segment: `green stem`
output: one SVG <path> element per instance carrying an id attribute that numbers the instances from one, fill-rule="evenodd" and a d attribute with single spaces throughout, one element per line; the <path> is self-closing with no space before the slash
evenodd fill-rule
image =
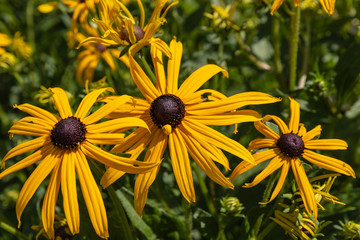
<path id="1" fill-rule="evenodd" d="M 156 83 L 156 77 L 154 73 L 151 69 L 145 58 L 144 54 L 143 56 L 140 57 L 140 59 L 143 65 L 145 71 L 147 75 L 151 80 L 154 83 Z"/>
<path id="2" fill-rule="evenodd" d="M 22 240 L 28 240 L 31 238 L 29 238 L 25 235 L 23 234 L 14 227 L 9 225 L 8 224 L 4 222 L 0 222 L 0 228 L 8 232 L 17 238 L 17 239 Z"/>
<path id="3" fill-rule="evenodd" d="M 192 214 L 190 202 L 189 204 L 184 198 L 183 201 L 183 206 L 185 217 L 185 239 L 190 240 L 192 239 Z"/>
<path id="4" fill-rule="evenodd" d="M 116 194 L 114 189 L 112 186 L 108 186 L 106 189 L 109 195 L 114 207 L 115 207 L 117 215 L 118 215 L 119 219 L 120 226 L 118 227 L 122 230 L 120 231 L 119 231 L 123 236 L 122 240 L 123 239 L 127 239 L 132 240 L 134 239 L 133 232 L 132 232 L 126 215 L 122 205 Z M 104 172 L 102 169 L 100 169 L 96 162 L 92 159 L 89 159 L 89 161 L 91 168 L 99 179 L 103 176 Z"/>
<path id="5" fill-rule="evenodd" d="M 272 39 L 274 51 L 274 71 L 280 82 L 280 86 L 284 89 L 285 89 L 286 84 L 284 80 L 284 76 L 282 75 L 283 69 L 281 59 L 281 45 L 280 26 L 280 21 L 279 17 L 275 16 L 272 19 Z"/>
<path id="6" fill-rule="evenodd" d="M 214 216 L 216 216 L 217 215 L 215 206 L 212 200 L 210 199 L 208 189 L 203 178 L 202 177 L 200 173 L 197 165 L 193 162 L 192 163 L 192 169 L 193 169 L 196 176 L 199 184 L 200 190 L 208 208 L 209 212 Z"/>
<path id="7" fill-rule="evenodd" d="M 295 90 L 296 80 L 297 60 L 298 46 L 299 40 L 299 36 L 300 16 L 300 11 L 301 11 L 300 7 L 296 7 L 294 14 L 291 17 L 291 25 L 290 46 L 290 65 L 289 86 L 289 91 L 291 92 Z"/>
<path id="8" fill-rule="evenodd" d="M 267 225 L 263 231 L 258 235 L 257 234 L 256 240 L 261 240 L 269 234 L 273 229 L 276 225 L 276 223 L 275 222 L 271 222 L 271 223 Z"/>

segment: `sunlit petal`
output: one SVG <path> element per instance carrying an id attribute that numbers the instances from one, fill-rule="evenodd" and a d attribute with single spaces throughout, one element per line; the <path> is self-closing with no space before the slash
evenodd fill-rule
<path id="1" fill-rule="evenodd" d="M 316 140 L 311 140 L 306 142 L 305 144 L 305 148 L 316 150 L 346 150 L 348 146 L 348 145 L 345 141 L 338 139 L 318 139 Z"/>
<path id="2" fill-rule="evenodd" d="M 53 96 L 54 102 L 62 119 L 72 116 L 72 112 L 70 107 L 68 98 L 65 92 L 65 91 L 60 88 L 50 88 L 49 90 L 54 93 Z"/>
<path id="3" fill-rule="evenodd" d="M 173 94 L 177 91 L 178 87 L 178 79 L 180 68 L 181 61 L 182 57 L 183 49 L 182 43 L 180 41 L 176 41 L 176 38 L 174 37 L 170 44 L 170 50 L 172 54 L 172 55 L 168 62 L 167 67 L 167 73 L 166 92 L 169 93 Z"/>
<path id="4" fill-rule="evenodd" d="M 248 150 L 252 150 L 256 149 L 272 147 L 276 147 L 276 145 L 277 141 L 274 139 L 253 139 L 249 144 Z"/>
<path id="5" fill-rule="evenodd" d="M 14 105 L 14 108 L 18 108 L 18 109 L 31 115 L 35 117 L 37 117 L 46 121 L 50 121 L 51 122 L 55 125 L 61 118 L 47 111 L 32 105 L 28 104 L 23 104 L 19 105 Z"/>
<path id="6" fill-rule="evenodd" d="M 291 115 L 289 123 L 289 128 L 290 132 L 297 134 L 299 129 L 300 113 L 300 105 L 298 102 L 291 98 L 289 98 L 290 100 L 290 113 Z"/>
<path id="7" fill-rule="evenodd" d="M 311 130 L 306 133 L 306 134 L 302 136 L 302 139 L 304 142 L 305 143 L 310 140 L 311 140 L 316 137 L 320 135 L 321 134 L 321 130 L 322 130 L 320 125 L 317 126 Z"/>

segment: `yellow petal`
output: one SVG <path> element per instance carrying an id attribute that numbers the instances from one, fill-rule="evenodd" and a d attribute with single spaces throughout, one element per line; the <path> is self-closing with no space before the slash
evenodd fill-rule
<path id="1" fill-rule="evenodd" d="M 335 0 L 319 0 L 319 1 L 323 8 L 327 13 L 328 15 L 332 15 L 334 11 L 335 5 Z"/>
<path id="2" fill-rule="evenodd" d="M 300 192 L 301 197 L 304 203 L 305 208 L 306 210 L 309 214 L 314 216 L 314 222 L 317 218 L 317 214 L 318 212 L 317 205 L 315 197 L 312 186 L 310 184 L 305 172 L 300 160 L 298 159 L 293 159 L 290 161 L 293 173 Z"/>
<path id="3" fill-rule="evenodd" d="M 311 140 L 306 142 L 305 144 L 305 148 L 316 150 L 346 150 L 348 146 L 346 142 L 342 140 L 338 139 L 318 139 L 316 140 Z"/>
<path id="4" fill-rule="evenodd" d="M 199 123 L 194 120 L 189 120 L 184 117 L 182 124 L 187 131 L 192 134 L 194 138 L 199 138 L 213 145 L 237 156 L 242 159 L 251 163 L 255 163 L 253 158 L 250 152 L 239 143 L 225 136 L 211 128 Z"/>
<path id="5" fill-rule="evenodd" d="M 136 180 L 134 190 L 134 205 L 135 209 L 140 216 L 142 216 L 142 212 L 145 205 L 149 188 L 154 181 L 156 177 L 160 167 L 160 165 L 149 172 L 144 174 L 139 174 Z M 145 157 L 145 162 L 157 162 L 161 160 L 165 151 L 166 147 L 167 147 L 168 137 L 160 131 L 156 131 L 153 135 L 153 138 L 147 150 Z"/>
<path id="6" fill-rule="evenodd" d="M 271 119 L 277 124 L 280 129 L 280 131 L 284 134 L 290 133 L 291 131 L 286 125 L 283 120 L 276 116 L 272 115 L 266 115 L 263 119 L 264 123 L 265 121 L 269 121 Z"/>
<path id="7" fill-rule="evenodd" d="M 264 203 L 260 203 L 262 204 L 266 204 L 270 202 L 276 198 L 276 197 L 279 193 L 282 188 L 289 170 L 290 166 L 290 162 L 287 160 L 285 160 L 281 170 L 281 173 L 275 188 L 274 189 L 270 198 L 270 200 Z"/>
<path id="8" fill-rule="evenodd" d="M 50 2 L 43 4 L 39 5 L 37 8 L 40 12 L 46 14 L 51 12 L 58 8 L 58 2 L 56 1 L 52 2 Z"/>
<path id="9" fill-rule="evenodd" d="M 53 98 L 57 109 L 62 119 L 72 116 L 72 112 L 69 103 L 69 101 L 65 92 L 65 91 L 60 88 L 51 88 L 49 89 L 52 93 L 53 91 Z"/>
<path id="10" fill-rule="evenodd" d="M 284 162 L 286 161 L 282 155 L 279 155 L 273 158 L 262 172 L 256 176 L 252 183 L 246 183 L 244 186 L 244 187 L 249 188 L 255 186 L 271 174 L 275 172 L 278 169 L 283 166 Z"/>
<path id="11" fill-rule="evenodd" d="M 241 110 L 234 112 L 224 113 L 220 115 L 199 115 L 201 116 L 191 115 L 187 116 L 188 120 L 189 119 L 195 120 L 205 125 L 218 126 L 230 125 L 238 123 L 247 122 L 253 122 L 261 120 L 261 116 L 255 111 L 251 110 Z"/>
<path id="12" fill-rule="evenodd" d="M 94 133 L 113 132 L 120 129 L 130 128 L 139 127 L 144 128 L 150 131 L 147 124 L 142 120 L 138 118 L 128 117 L 123 117 L 125 118 L 120 118 L 111 120 L 97 124 L 88 125 L 87 130 L 90 133 Z"/>
<path id="13" fill-rule="evenodd" d="M 123 176 L 126 172 L 120 171 L 116 169 L 109 167 L 104 174 L 101 179 L 100 182 L 101 185 L 104 189 L 111 185 L 111 184 Z"/>
<path id="14" fill-rule="evenodd" d="M 183 98 L 182 101 L 183 101 L 185 105 L 189 105 L 196 104 L 203 102 L 205 100 L 210 100 L 208 101 L 214 100 L 218 100 L 226 98 L 227 97 L 223 94 L 215 90 L 209 89 L 203 89 L 194 93 L 190 96 L 186 98 Z M 205 98 L 203 98 L 203 95 L 209 95 Z"/>
<path id="15" fill-rule="evenodd" d="M 167 68 L 167 73 L 166 92 L 169 93 L 173 94 L 177 91 L 178 87 L 178 80 L 183 50 L 183 46 L 181 42 L 179 41 L 177 42 L 175 37 L 174 37 L 170 44 L 170 47 L 171 57 L 168 61 Z"/>
<path id="16" fill-rule="evenodd" d="M 15 105 L 14 108 L 18 108 L 18 109 L 31 115 L 38 118 L 42 119 L 51 123 L 54 125 L 58 122 L 61 118 L 47 111 L 32 105 L 28 104 L 23 104 L 21 105 Z"/>
<path id="17" fill-rule="evenodd" d="M 79 43 L 79 45 L 75 48 L 78 49 L 82 46 L 89 43 L 96 43 L 101 44 L 105 46 L 116 45 L 120 45 L 116 41 L 108 39 L 106 39 L 98 37 L 89 37 Z"/>
<path id="18" fill-rule="evenodd" d="M 215 164 L 211 159 L 208 153 L 208 149 L 204 149 L 198 142 L 197 140 L 184 133 L 181 131 L 179 131 L 185 142 L 187 148 L 190 154 L 199 167 L 203 170 L 210 179 L 222 186 L 227 188 L 234 189 L 234 188 L 233 184 L 229 181 L 229 179 L 224 176 Z"/>
<path id="19" fill-rule="evenodd" d="M 151 47 L 151 55 L 154 66 L 156 77 L 156 87 L 160 94 L 166 94 L 165 90 L 166 84 L 166 80 L 164 68 L 163 63 L 162 53 L 158 48 L 153 45 Z"/>
<path id="20" fill-rule="evenodd" d="M 118 54 L 114 56 L 117 58 L 120 56 L 120 52 L 119 50 L 115 49 L 112 50 L 116 50 L 118 51 L 113 51 L 105 50 L 105 51 L 101 53 L 101 57 L 105 60 L 113 72 L 114 70 L 115 72 L 116 68 L 113 56 L 112 54 L 115 54 L 113 53 L 118 52 Z"/>
<path id="21" fill-rule="evenodd" d="M 87 142 L 81 144 L 81 148 L 84 154 L 98 161 L 107 166 L 112 167 L 125 172 L 134 174 L 146 172 L 152 170 L 153 167 L 157 166 L 161 162 L 155 163 L 151 163 L 143 162 L 128 158 L 117 156 L 103 150 Z"/>
<path id="22" fill-rule="evenodd" d="M 274 1 L 271 7 L 271 15 L 273 15 L 276 10 L 283 4 L 284 0 L 274 0 Z"/>
<path id="23" fill-rule="evenodd" d="M 130 70 L 131 74 L 134 81 L 145 98 L 152 102 L 155 98 L 156 98 L 161 95 L 160 94 L 151 81 L 146 75 L 141 68 L 136 62 L 132 56 L 131 55 L 129 56 Z"/>
<path id="24" fill-rule="evenodd" d="M 88 210 L 89 216 L 96 233 L 101 237 L 106 239 L 109 237 L 108 230 L 108 224 L 107 220 L 106 211 L 102 197 L 97 184 L 94 179 L 87 161 L 84 155 L 79 151 L 76 152 L 77 158 L 75 164 L 75 168 L 78 176 L 84 200 Z"/>
<path id="25" fill-rule="evenodd" d="M 191 171 L 190 162 L 185 144 L 183 139 L 180 135 L 177 128 L 175 128 L 172 134 L 169 135 L 169 149 L 173 170 L 175 177 L 177 183 L 182 194 L 187 201 L 191 203 L 195 201 L 195 192 L 193 183 L 193 179 Z"/>
<path id="26" fill-rule="evenodd" d="M 61 161 L 61 156 L 59 156 L 58 152 L 57 152 L 46 156 L 44 160 L 37 166 L 30 176 L 26 181 L 21 190 L 16 204 L 16 213 L 19 224 L 18 227 L 20 227 L 21 223 L 20 219 L 23 211 L 25 207 L 34 194 L 41 183 L 48 175 L 54 167 L 58 161 Z"/>
<path id="27" fill-rule="evenodd" d="M 83 119 L 96 101 L 99 96 L 106 91 L 114 92 L 113 88 L 109 87 L 110 88 L 102 88 L 94 91 L 86 95 L 81 102 L 75 114 L 73 115 L 76 117 Z"/>
<path id="28" fill-rule="evenodd" d="M 306 129 L 304 125 L 305 124 L 300 123 L 299 126 L 299 130 L 298 135 L 301 137 L 305 135 L 307 130 Z"/>
<path id="29" fill-rule="evenodd" d="M 72 234 L 73 235 L 79 232 L 80 220 L 79 213 L 79 209 L 77 196 L 76 185 L 75 162 L 78 161 L 76 153 L 71 151 L 68 152 L 66 151 L 63 156 L 61 167 L 61 187 L 63 199 L 63 204 L 65 216 L 67 220 L 67 223 Z"/>
<path id="30" fill-rule="evenodd" d="M 255 128 L 261 133 L 265 136 L 271 139 L 277 140 L 281 137 L 271 129 L 262 121 L 258 121 L 254 123 Z"/>
<path id="31" fill-rule="evenodd" d="M 61 178 L 61 173 L 59 169 L 61 165 L 61 161 L 58 161 L 53 170 L 50 181 L 45 194 L 43 202 L 42 211 L 42 221 L 44 229 L 47 235 L 52 239 L 54 239 L 54 228 L 55 210 L 57 199 L 58 194 L 60 186 Z"/>
<path id="32" fill-rule="evenodd" d="M 112 112 L 117 108 L 123 104 L 131 99 L 131 97 L 126 95 L 122 95 L 122 96 L 113 101 L 110 102 L 100 108 L 95 112 L 88 116 L 83 119 L 82 121 L 85 125 L 89 125 L 94 123 L 98 121 L 107 115 Z"/>
<path id="33" fill-rule="evenodd" d="M 87 141 L 88 141 L 93 144 L 104 145 L 114 145 L 123 143 L 124 141 L 125 134 L 121 133 L 118 134 L 114 133 L 94 133 L 96 134 L 87 133 L 86 137 Z"/>
<path id="34" fill-rule="evenodd" d="M 273 148 L 275 149 L 271 149 L 255 153 L 253 156 L 256 164 L 259 164 L 269 159 L 273 158 L 279 154 L 280 152 L 281 151 L 277 148 Z M 255 165 L 245 161 L 242 161 L 241 163 L 237 165 L 235 169 L 233 170 L 231 175 L 230 177 L 230 181 L 233 182 L 238 176 L 247 171 L 255 167 Z"/>
<path id="35" fill-rule="evenodd" d="M 154 38 L 152 37 L 149 41 L 151 46 L 153 46 L 160 50 L 162 53 L 170 59 L 172 58 L 172 53 L 168 45 L 162 40 L 158 38 Z"/>
<path id="36" fill-rule="evenodd" d="M 305 149 L 303 154 L 303 158 L 304 158 L 313 164 L 325 169 L 343 174 L 351 176 L 355 178 L 355 173 L 353 169 L 349 165 L 344 162 L 334 158 L 319 154 L 309 150 Z"/>
<path id="37" fill-rule="evenodd" d="M 50 136 L 52 128 L 48 127 L 49 126 L 45 127 L 41 125 L 30 123 L 20 122 L 16 122 L 10 129 L 8 132 L 10 134 L 28 135 L 33 136 L 42 136 L 47 135 L 45 136 Z"/>
<path id="38" fill-rule="evenodd" d="M 276 145 L 277 141 L 274 139 L 253 139 L 249 144 L 248 150 L 252 150 L 256 149 L 272 147 L 276 147 Z"/>
<path id="39" fill-rule="evenodd" d="M 314 138 L 318 136 L 320 136 L 321 132 L 321 130 L 322 130 L 320 125 L 317 126 L 302 136 L 302 139 L 304 143 L 305 143 Z"/>
<path id="40" fill-rule="evenodd" d="M 289 98 L 290 100 L 290 113 L 291 115 L 289 123 L 289 128 L 290 132 L 297 134 L 299 129 L 300 113 L 300 105 L 298 102 L 291 98 Z"/>
<path id="41" fill-rule="evenodd" d="M 199 89 L 202 85 L 215 75 L 220 72 L 222 73 L 224 77 L 228 77 L 228 72 L 225 70 L 213 64 L 208 64 L 198 69 L 189 76 L 175 93 L 175 95 L 180 97 L 181 98 L 185 98 L 189 96 Z"/>

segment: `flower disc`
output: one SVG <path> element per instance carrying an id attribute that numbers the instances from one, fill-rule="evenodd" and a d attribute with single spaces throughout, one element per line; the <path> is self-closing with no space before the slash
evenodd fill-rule
<path id="1" fill-rule="evenodd" d="M 136 40 L 137 41 L 141 40 L 144 37 L 145 33 L 139 26 L 135 25 L 133 25 L 133 30 Z M 120 34 L 122 39 L 125 40 L 130 43 L 129 33 L 128 32 L 126 28 L 124 28 L 121 30 L 121 34 Z"/>
<path id="2" fill-rule="evenodd" d="M 53 144 L 58 147 L 62 149 L 72 149 L 77 148 L 79 144 L 85 140 L 85 136 L 86 130 L 85 126 L 78 118 L 74 117 L 68 117 L 68 118 L 60 120 L 54 127 L 52 131 L 51 132 L 51 139 Z"/>
<path id="3" fill-rule="evenodd" d="M 173 128 L 180 124 L 185 115 L 185 106 L 179 97 L 171 94 L 166 94 L 157 98 L 151 103 L 150 112 L 151 117 L 154 124 L 161 128 L 165 125 L 169 125 Z"/>
<path id="4" fill-rule="evenodd" d="M 304 149 L 304 143 L 302 139 L 299 135 L 293 133 L 289 133 L 287 134 L 283 134 L 279 139 L 277 143 L 277 145 L 283 153 L 287 154 L 289 157 L 293 158 L 298 157 L 303 153 Z"/>

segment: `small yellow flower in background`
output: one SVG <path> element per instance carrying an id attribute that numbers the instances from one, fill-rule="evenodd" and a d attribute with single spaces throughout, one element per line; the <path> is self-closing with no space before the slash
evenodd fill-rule
<path id="1" fill-rule="evenodd" d="M 353 221 L 348 221 L 345 223 L 344 223 L 340 221 L 341 228 L 340 228 L 342 231 L 341 233 L 345 240 L 346 239 L 354 240 L 356 239 L 360 239 L 360 224 Z M 337 226 L 338 230 L 339 228 L 339 226 Z"/>
<path id="2" fill-rule="evenodd" d="M 227 30 L 228 29 L 232 28 L 237 31 L 239 31 L 240 27 L 236 25 L 236 24 L 232 18 L 233 15 L 239 2 L 235 2 L 231 7 L 231 3 L 224 8 L 221 7 L 213 4 L 210 6 L 213 8 L 214 12 L 213 14 L 208 13 L 204 13 L 205 16 L 213 20 L 213 22 L 212 23 L 214 27 Z"/>
<path id="3" fill-rule="evenodd" d="M 40 86 L 40 90 L 38 92 L 34 97 L 36 100 L 37 98 L 39 102 L 43 104 L 48 104 L 46 103 L 54 104 L 53 94 L 51 90 L 43 86 Z M 71 99 L 73 97 L 72 94 L 66 91 L 65 90 L 68 99 Z"/>
<path id="4" fill-rule="evenodd" d="M 278 116 L 267 115 L 260 121 L 254 123 L 257 130 L 267 137 L 267 139 L 256 139 L 250 142 L 248 150 L 267 148 L 271 148 L 264 151 L 259 151 L 253 154 L 256 163 L 259 164 L 267 160 L 272 159 L 264 170 L 256 176 L 252 183 L 247 184 L 243 187 L 252 187 L 256 185 L 275 171 L 282 167 L 279 179 L 269 201 L 263 204 L 270 202 L 277 196 L 284 183 L 290 167 L 291 167 L 303 201 L 306 211 L 316 219 L 318 214 L 317 202 L 315 196 L 313 188 L 309 182 L 301 162 L 300 157 L 304 158 L 311 163 L 325 169 L 351 176 L 355 178 L 355 171 L 346 163 L 334 158 L 319 154 L 310 150 L 343 150 L 347 149 L 347 143 L 339 139 L 313 139 L 321 134 L 321 129 L 320 125 L 309 131 L 307 131 L 304 125 L 299 123 L 300 117 L 300 104 L 290 97 L 290 107 L 291 115 L 288 127 Z M 241 174 L 249 170 L 255 166 L 243 161 L 235 168 L 230 177 L 232 182 Z M 269 120 L 273 120 L 279 127 L 282 133 L 281 136 L 272 130 L 264 123 Z"/>
<path id="5" fill-rule="evenodd" d="M 54 2 L 49 2 L 42 4 L 37 7 L 38 11 L 45 14 L 49 13 L 55 10 L 56 9 L 58 9 L 58 6 L 59 2 L 57 1 L 52 1 Z"/>
<path id="6" fill-rule="evenodd" d="M 108 83 L 106 81 L 106 77 L 103 77 L 103 78 L 95 82 L 91 82 L 87 80 L 85 83 L 85 88 L 86 94 L 90 93 L 96 90 L 103 88 L 108 87 Z"/>
<path id="7" fill-rule="evenodd" d="M 257 112 L 250 110 L 234 110 L 247 105 L 265 104 L 279 101 L 279 99 L 263 93 L 253 92 L 240 93 L 228 98 L 216 91 L 210 89 L 198 90 L 203 84 L 216 74 L 221 72 L 224 76 L 228 77 L 227 71 L 213 64 L 206 65 L 198 69 L 189 76 L 178 89 L 178 82 L 179 72 L 183 49 L 182 44 L 174 38 L 170 44 L 170 49 L 172 58 L 167 61 L 167 77 L 165 74 L 162 53 L 156 46 L 151 45 L 151 53 L 156 75 L 156 87 L 130 54 L 130 70 L 132 77 L 145 99 L 136 98 L 124 104 L 110 115 L 111 119 L 126 116 L 138 117 L 144 120 L 150 128 L 151 133 L 138 129 L 125 138 L 125 142 L 114 147 L 112 151 L 119 153 L 125 152 L 136 158 L 147 148 L 144 162 L 157 162 L 161 160 L 166 149 L 168 146 L 174 174 L 181 193 L 188 202 L 195 202 L 195 194 L 189 158 L 188 153 L 210 179 L 223 186 L 232 189 L 233 185 L 229 181 L 221 172 L 213 161 L 220 163 L 229 171 L 229 161 L 221 150 L 225 150 L 252 164 L 254 163 L 252 155 L 242 145 L 211 128 L 206 125 L 218 126 L 231 125 L 236 123 L 257 121 L 261 118 Z M 148 190 L 155 179 L 159 170 L 160 165 L 147 174 L 140 174 L 136 179 L 134 194 L 136 211 L 141 215 L 146 202 Z M 107 187 L 125 173 L 109 167 L 101 180 L 102 187 Z M 203 101 L 202 94 L 210 93 L 215 101 Z M 116 96 L 108 96 L 106 101 L 111 101 L 117 98 Z"/>
<path id="8" fill-rule="evenodd" d="M 24 39 L 20 32 L 16 32 L 13 38 L 12 38 L 7 35 L 3 33 L 0 33 L 0 56 L 5 55 L 7 51 L 6 51 L 4 47 L 6 47 L 10 49 L 12 53 L 19 57 L 20 56 L 24 58 L 29 58 L 32 54 L 33 51 L 30 45 L 24 41 Z M 8 59 L 10 59 L 10 62 L 13 62 L 11 57 L 7 56 Z"/>
<path id="9" fill-rule="evenodd" d="M 95 145 L 101 144 L 115 145 L 123 141 L 124 133 L 109 133 L 120 129 L 138 127 L 148 129 L 146 124 L 138 118 L 123 118 L 97 123 L 101 119 L 132 98 L 128 96 L 119 97 L 117 101 L 106 104 L 93 113 L 87 116 L 88 112 L 96 101 L 99 95 L 106 91 L 114 92 L 112 88 L 99 89 L 85 96 L 74 115 L 71 109 L 65 92 L 59 88 L 51 88 L 55 104 L 60 116 L 54 114 L 30 104 L 15 105 L 14 107 L 31 115 L 23 118 L 15 123 L 9 131 L 10 139 L 14 134 L 35 136 L 37 138 L 18 145 L 10 150 L 2 160 L 0 167 L 4 168 L 7 160 L 16 156 L 35 150 L 32 154 L 3 171 L 0 175 L 0 180 L 8 175 L 41 161 L 26 181 L 21 190 L 16 205 L 16 213 L 20 228 L 20 219 L 25 207 L 43 180 L 53 171 L 44 197 L 42 209 L 42 221 L 46 234 L 54 239 L 54 223 L 55 209 L 58 193 L 61 185 L 64 211 L 69 228 L 73 235 L 79 232 L 80 221 L 76 182 L 76 172 L 91 221 L 96 232 L 102 238 L 108 238 L 108 227 L 105 207 L 98 186 L 93 177 L 86 156 L 96 160 L 108 166 L 130 173 L 142 173 L 148 171 L 159 163 L 153 162 L 141 162 L 134 159 L 117 156 L 103 150 Z"/>
<path id="10" fill-rule="evenodd" d="M 325 11 L 328 15 L 332 15 L 334 11 L 335 7 L 335 1 L 337 0 L 319 0 L 320 3 Z M 276 10 L 283 4 L 284 0 L 274 0 L 274 1 L 271 7 L 271 15 L 273 15 Z M 293 0 L 294 6 L 294 7 L 298 7 L 300 4 L 301 0 Z"/>
<path id="11" fill-rule="evenodd" d="M 273 221 L 280 225 L 292 239 L 297 240 L 301 239 L 302 240 L 309 240 L 316 236 L 316 233 L 319 228 L 318 224 L 313 222 L 307 215 L 306 213 L 300 214 L 298 209 L 296 209 L 292 212 L 283 212 L 276 209 L 274 213 L 275 217 L 270 217 Z"/>
<path id="12" fill-rule="evenodd" d="M 95 70 L 101 58 L 105 60 L 109 67 L 114 71 L 116 70 L 114 59 L 114 57 L 118 59 L 120 55 L 120 51 L 116 49 L 109 49 L 104 45 L 100 43 L 90 43 L 90 42 L 82 45 L 85 49 L 78 54 L 77 59 L 76 79 L 80 85 L 84 85 L 85 81 L 92 81 L 93 79 Z M 87 38 L 81 33 L 76 33 L 75 37 L 78 42 L 80 42 Z M 125 65 L 129 67 L 128 57 L 124 54 L 120 59 Z M 98 37 L 100 35 L 97 33 Z"/>
<path id="13" fill-rule="evenodd" d="M 128 52 L 132 55 L 139 51 L 143 46 L 154 45 L 161 49 L 165 54 L 169 56 L 169 50 L 167 45 L 161 40 L 153 37 L 162 24 L 166 22 L 165 16 L 170 8 L 179 2 L 175 2 L 169 5 L 161 15 L 162 10 L 165 6 L 168 0 L 159 0 L 150 19 L 145 26 L 145 12 L 141 0 L 137 0 L 140 12 L 140 18 L 138 23 L 127 8 L 122 2 L 115 0 L 100 0 L 99 9 L 100 20 L 94 18 L 93 20 L 98 26 L 104 34 L 103 37 L 93 36 L 86 39 L 79 44 L 78 48 L 86 43 L 93 42 L 100 43 L 106 46 L 117 46 L 121 45 L 126 46 L 131 45 Z"/>

